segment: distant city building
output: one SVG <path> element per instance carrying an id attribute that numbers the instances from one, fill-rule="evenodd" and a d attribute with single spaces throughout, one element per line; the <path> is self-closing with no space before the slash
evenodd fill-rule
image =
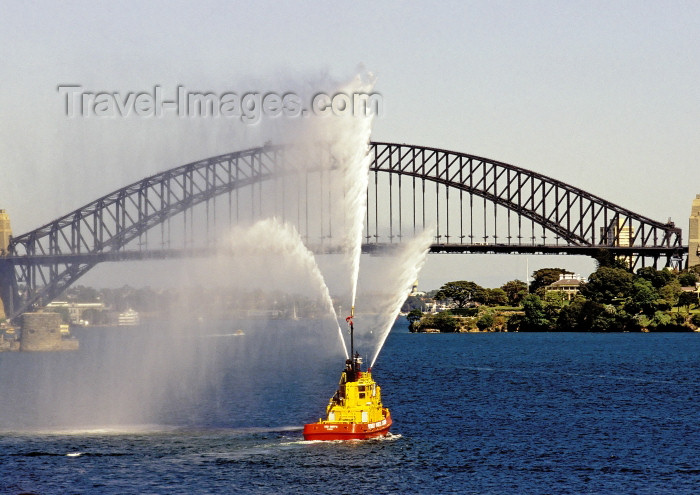
<path id="1" fill-rule="evenodd" d="M 567 274 L 561 274 L 559 279 L 545 288 L 545 292 L 563 292 L 569 301 L 578 293 L 581 284 L 585 283 L 585 279 L 579 275 Z"/>
<path id="2" fill-rule="evenodd" d="M 446 311 L 456 306 L 453 303 L 452 305 L 440 304 L 436 302 L 426 302 L 425 305 L 427 313 L 435 314 L 439 312 Z"/>
<path id="3" fill-rule="evenodd" d="M 600 234 L 601 238 L 606 245 L 611 246 L 628 247 L 632 245 L 632 240 L 634 236 L 634 229 L 630 224 L 630 219 L 622 218 L 618 218 L 617 222 L 611 222 L 607 228 L 600 227 Z"/>
<path id="4" fill-rule="evenodd" d="M 694 266 L 700 264 L 700 194 L 698 194 L 692 203 L 691 212 L 689 222 L 689 243 L 688 266 Z"/>
<path id="5" fill-rule="evenodd" d="M 600 228 L 600 235 L 605 244 L 609 246 L 628 247 L 632 246 L 634 235 L 634 228 L 630 225 L 631 219 L 627 218 L 618 218 L 617 223 L 613 222 L 606 228 Z M 633 258 L 632 256 L 616 256 L 617 259 L 624 262 L 627 266 L 632 266 Z"/>
<path id="6" fill-rule="evenodd" d="M 105 309 L 105 305 L 101 302 L 93 303 L 76 303 L 64 301 L 53 301 L 47 305 L 46 308 L 52 308 L 56 309 L 65 308 L 68 312 L 70 322 L 76 324 L 89 324 L 83 320 L 83 314 L 86 310 L 91 309 L 101 311 Z"/>

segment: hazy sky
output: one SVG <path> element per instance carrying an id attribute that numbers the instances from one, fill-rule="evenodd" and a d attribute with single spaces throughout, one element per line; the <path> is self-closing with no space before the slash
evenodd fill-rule
<path id="1" fill-rule="evenodd" d="M 697 160 L 700 153 L 700 2 L 583 1 L 579 2 L 375 2 L 176 2 L 124 3 L 68 2 L 4 2 L 0 3 L 0 117 L 0 207 L 9 211 L 15 233 L 23 233 L 138 178 L 199 158 L 259 144 L 259 128 L 218 120 L 163 118 L 119 119 L 68 119 L 56 85 L 73 83 L 95 91 L 143 91 L 159 85 L 169 92 L 179 84 L 193 90 L 250 90 L 313 88 L 319 81 L 348 79 L 361 64 L 377 76 L 376 89 L 383 97 L 385 114 L 375 122 L 373 139 L 439 147 L 490 157 L 549 175 L 660 221 L 673 220 L 686 231 L 691 201 L 700 190 Z M 525 258 L 509 256 L 431 258 L 421 278 L 427 289 L 451 278 L 475 279 L 488 286 L 525 276 Z M 588 259 L 529 257 L 530 268 L 556 265 L 582 272 L 593 266 Z"/>

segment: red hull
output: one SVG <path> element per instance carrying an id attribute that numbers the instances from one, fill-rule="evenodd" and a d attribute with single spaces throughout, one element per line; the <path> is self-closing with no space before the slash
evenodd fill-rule
<path id="1" fill-rule="evenodd" d="M 384 424 L 373 423 L 317 423 L 305 424 L 303 432 L 305 440 L 321 440 L 325 441 L 342 440 L 361 440 L 385 436 L 389 431 L 392 422 L 390 414 L 386 415 Z"/>

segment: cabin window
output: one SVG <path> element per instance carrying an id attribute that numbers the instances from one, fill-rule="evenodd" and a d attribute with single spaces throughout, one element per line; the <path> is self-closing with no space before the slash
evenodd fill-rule
<path id="1" fill-rule="evenodd" d="M 371 388 L 371 396 L 374 397 L 376 396 L 376 384 L 373 384 Z"/>

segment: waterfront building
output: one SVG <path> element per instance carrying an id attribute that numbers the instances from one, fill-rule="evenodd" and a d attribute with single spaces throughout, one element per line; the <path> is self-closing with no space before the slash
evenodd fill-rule
<path id="1" fill-rule="evenodd" d="M 545 292 L 560 292 L 564 293 L 567 299 L 570 300 L 578 293 L 581 284 L 585 283 L 585 279 L 579 275 L 567 274 L 560 274 L 560 278 L 556 281 L 545 288 Z"/>
<path id="2" fill-rule="evenodd" d="M 83 313 L 87 310 L 92 309 L 98 311 L 103 311 L 105 307 L 104 303 L 100 302 L 90 303 L 78 303 L 63 301 L 53 301 L 45 306 L 50 309 L 58 309 L 65 308 L 68 313 L 70 323 L 82 325 L 87 325 L 83 317 Z"/>
<path id="3" fill-rule="evenodd" d="M 443 303 L 433 302 L 426 302 L 425 305 L 427 314 L 428 313 L 434 314 L 445 311 L 457 306 L 453 304 L 449 305 Z"/>

